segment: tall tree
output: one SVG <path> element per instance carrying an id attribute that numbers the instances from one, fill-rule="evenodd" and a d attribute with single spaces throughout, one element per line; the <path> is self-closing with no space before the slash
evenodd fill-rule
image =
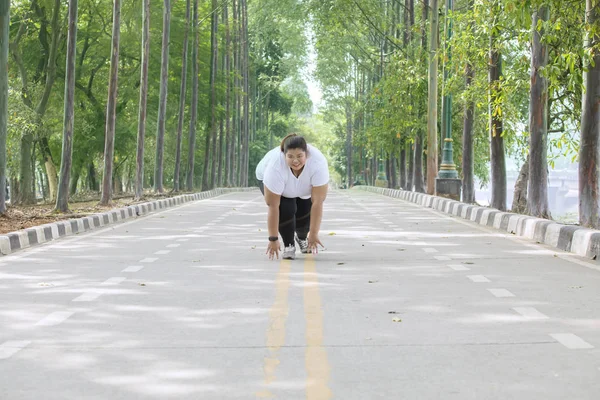
<path id="1" fill-rule="evenodd" d="M 586 0 L 586 23 L 588 34 L 586 38 L 585 49 L 590 52 L 591 59 L 584 71 L 584 87 L 581 122 L 581 137 L 579 155 L 579 219 L 580 225 L 598 229 L 600 225 L 600 190 L 599 186 L 600 172 L 600 161 L 599 157 L 600 145 L 599 139 L 600 121 L 600 34 L 597 27 L 600 22 L 600 0 Z"/>
<path id="2" fill-rule="evenodd" d="M 74 117 L 75 68 L 78 13 L 78 0 L 69 0 L 68 13 L 69 13 L 66 67 L 64 111 L 63 137 L 60 176 L 56 204 L 56 210 L 62 212 L 68 212 L 69 184 L 72 160 Z"/>
<path id="3" fill-rule="evenodd" d="M 232 186 L 231 170 L 233 166 L 232 161 L 233 158 L 232 153 L 233 147 L 231 131 L 231 70 L 231 41 L 228 12 L 228 4 L 224 8 L 224 15 L 226 39 L 225 50 L 225 70 L 226 86 L 225 127 L 226 144 L 225 145 L 226 149 L 225 164 L 225 169 L 224 173 L 225 177 L 225 186 L 230 187 Z"/>
<path id="4" fill-rule="evenodd" d="M 409 168 L 412 172 L 408 171 L 412 178 L 409 187 L 411 191 L 414 184 L 414 190 L 421 193 L 425 192 L 423 156 L 424 133 L 421 127 L 417 125 L 414 146 L 414 151 L 411 155 L 413 163 L 409 162 Z M 425 0 L 423 3 L 421 29 L 421 39 L 422 57 L 427 54 L 428 46 L 426 26 L 429 14 L 429 0 Z M 427 128 L 429 133 L 431 120 L 428 113 L 427 122 Z M 422 117 L 423 108 L 419 107 L 419 117 Z M 436 91 L 435 97 L 437 97 L 437 83 L 435 83 Z M 437 110 L 437 98 L 435 104 L 436 110 Z M 431 87 L 431 81 L 427 84 Z M 427 108 L 431 106 L 429 102 Z M 432 66 L 430 63 L 430 69 Z"/>
<path id="5" fill-rule="evenodd" d="M 471 204 L 475 203 L 474 168 L 473 130 L 474 126 L 475 104 L 473 98 L 467 98 L 465 106 L 463 125 L 462 148 L 463 157 L 462 158 L 462 202 Z M 465 68 L 465 84 L 467 93 L 472 86 L 475 75 L 475 71 L 471 61 L 467 60 Z M 468 0 L 468 13 L 472 12 L 474 0 Z M 472 18 L 469 25 L 470 30 L 475 27 Z"/>
<path id="6" fill-rule="evenodd" d="M 7 133 L 8 111 L 8 58 L 9 36 L 9 24 L 10 20 L 9 16 L 10 0 L 0 0 L 0 215 L 6 212 L 6 183 L 7 179 L 6 174 L 6 155 Z"/>
<path id="7" fill-rule="evenodd" d="M 104 157 L 104 167 L 102 193 L 100 203 L 102 205 L 108 205 L 112 199 L 113 185 L 112 186 L 114 159 L 114 145 L 116 118 L 116 109 L 118 86 L 118 74 L 120 43 L 120 28 L 121 0 L 114 0 L 111 56 L 110 71 L 106 117 L 106 123 Z"/>
<path id="8" fill-rule="evenodd" d="M 186 17 L 184 39 L 183 44 L 182 67 L 180 93 L 179 114 L 177 132 L 176 155 L 174 177 L 174 186 L 173 188 L 174 192 L 179 192 L 180 188 L 180 174 L 181 152 L 182 135 L 184 120 L 185 102 L 186 96 L 187 74 L 188 42 L 190 19 L 190 0 L 186 0 Z"/>
<path id="9" fill-rule="evenodd" d="M 242 135 L 243 139 L 242 143 L 243 161 L 241 168 L 242 178 L 241 186 L 248 187 L 249 160 L 249 113 L 250 115 L 249 98 L 250 91 L 249 84 L 249 50 L 248 21 L 248 13 L 247 0 L 240 0 L 242 4 L 242 20 L 243 38 L 242 42 L 243 46 L 242 57 L 242 63 L 243 67 L 242 71 L 243 81 L 243 98 L 244 102 L 243 125 Z"/>
<path id="10" fill-rule="evenodd" d="M 202 184 L 202 190 L 204 191 L 211 188 L 211 175 L 210 171 L 211 163 L 211 157 L 216 156 L 211 153 L 211 140 L 213 137 L 213 128 L 216 132 L 215 118 L 216 92 L 215 82 L 216 66 L 217 36 L 218 23 L 217 16 L 217 9 L 218 5 L 217 0 L 211 0 L 211 45 L 210 68 L 209 82 L 210 90 L 209 104 L 210 114 L 208 115 L 206 136 L 205 141 L 205 156 L 203 165 Z"/>
<path id="11" fill-rule="evenodd" d="M 154 188 L 157 193 L 163 193 L 163 177 L 164 163 L 163 159 L 164 151 L 164 140 L 166 120 L 166 114 L 168 87 L 168 72 L 171 16 L 171 0 L 164 0 L 163 13 L 163 32 L 162 41 L 161 70 L 160 91 L 157 130 L 156 145 L 156 159 L 154 175 Z"/>
<path id="12" fill-rule="evenodd" d="M 435 194 L 435 181 L 438 169 L 437 129 L 438 117 L 438 57 L 439 23 L 439 11 L 438 0 L 431 0 L 431 17 L 430 32 L 429 63 L 429 72 L 427 129 L 428 129 L 427 142 L 427 193 L 431 195 Z"/>
<path id="13" fill-rule="evenodd" d="M 192 48 L 192 88 L 191 109 L 188 146 L 188 163 L 186 183 L 186 187 L 188 191 L 193 190 L 194 186 L 195 147 L 196 137 L 196 130 L 198 106 L 198 71 L 199 67 L 198 62 L 199 33 L 198 24 L 198 0 L 193 0 L 193 26 L 194 42 Z"/>
<path id="14" fill-rule="evenodd" d="M 542 5 L 539 9 L 534 11 L 532 18 L 532 37 L 531 60 L 529 125 L 530 129 L 529 160 L 529 185 L 527 203 L 527 210 L 530 215 L 542 218 L 550 218 L 550 213 L 548 201 L 548 166 L 547 162 L 548 134 L 548 81 L 541 71 L 548 65 L 548 45 L 542 41 L 545 31 L 544 23 L 548 22 L 549 14 L 549 9 L 547 5 Z"/>
<path id="15" fill-rule="evenodd" d="M 149 57 L 150 47 L 150 37 L 149 33 L 150 23 L 150 0 L 143 0 L 142 19 L 143 23 L 142 40 L 142 44 L 140 88 L 138 120 L 137 152 L 136 153 L 136 172 L 135 199 L 138 200 L 142 198 L 143 194 L 144 168 L 144 151 L 147 114 L 148 80 Z"/>
<path id="16" fill-rule="evenodd" d="M 217 132 L 218 130 L 217 115 L 218 104 L 217 99 L 217 93 L 218 57 L 218 31 L 219 21 L 218 4 L 217 0 L 212 0 L 213 4 L 212 26 L 213 28 L 211 34 L 211 56 L 210 79 L 210 89 L 211 93 L 210 102 L 210 123 L 209 123 L 211 139 L 211 145 L 212 165 L 210 175 L 210 189 L 214 188 L 216 180 L 219 154 L 217 143 Z"/>
<path id="17" fill-rule="evenodd" d="M 490 151 L 491 181 L 492 184 L 491 207 L 501 210 L 505 210 L 507 193 L 506 172 L 505 155 L 503 133 L 503 123 L 501 109 L 502 89 L 501 85 L 502 69 L 502 55 L 498 48 L 496 23 L 494 22 L 490 36 L 489 43 L 489 87 Z M 497 15 L 499 6 L 497 0 L 494 0 L 495 18 Z"/>

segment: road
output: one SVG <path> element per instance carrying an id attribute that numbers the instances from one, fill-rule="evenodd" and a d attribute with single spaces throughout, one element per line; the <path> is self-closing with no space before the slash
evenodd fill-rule
<path id="1" fill-rule="evenodd" d="M 267 260 L 266 207 L 258 191 L 229 194 L 181 206 L 89 233 L 57 241 L 0 258 L 0 399 L 272 399 L 293 400 L 450 399 L 597 400 L 600 396 L 600 270 L 596 263 L 403 201 L 361 191 L 332 191 L 326 202 L 321 235 L 325 248 L 316 255 L 299 255 L 295 261 Z"/>

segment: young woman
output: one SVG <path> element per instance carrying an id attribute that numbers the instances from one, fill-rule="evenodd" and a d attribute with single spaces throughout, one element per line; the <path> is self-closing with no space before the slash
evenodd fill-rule
<path id="1" fill-rule="evenodd" d="M 283 139 L 280 146 L 268 152 L 258 165 L 256 169 L 256 176 L 260 183 L 260 187 L 268 207 L 268 224 L 269 242 L 266 253 L 270 259 L 279 258 L 280 245 L 278 231 L 281 235 L 284 247 L 282 259 L 294 259 L 296 251 L 294 238 L 297 242 L 302 253 L 317 253 L 317 245 L 323 246 L 319 238 L 320 225 L 322 220 L 323 206 L 327 194 L 329 177 L 328 165 L 327 161 L 321 152 L 313 146 L 307 144 L 304 138 L 295 134 L 290 134 Z"/>

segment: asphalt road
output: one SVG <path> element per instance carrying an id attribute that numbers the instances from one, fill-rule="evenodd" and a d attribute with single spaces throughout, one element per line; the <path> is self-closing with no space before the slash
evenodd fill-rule
<path id="1" fill-rule="evenodd" d="M 64 239 L 0 258 L 0 399 L 272 399 L 293 400 L 450 399 L 597 400 L 600 396 L 600 270 L 598 264 L 406 202 L 361 191 L 332 192 L 326 202 L 320 237 L 326 247 L 316 255 L 299 255 L 294 261 L 267 260 L 266 207 L 258 191 L 224 195 L 167 210 L 98 231 Z"/>

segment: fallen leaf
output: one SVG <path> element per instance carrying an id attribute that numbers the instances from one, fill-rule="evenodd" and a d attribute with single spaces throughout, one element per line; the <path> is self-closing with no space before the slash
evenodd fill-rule
<path id="1" fill-rule="evenodd" d="M 343 265 L 346 263 L 341 262 L 339 263 L 336 264 L 338 265 Z"/>
<path id="2" fill-rule="evenodd" d="M 371 280 L 367 282 L 371 283 L 375 283 L 379 281 L 371 281 Z"/>
<path id="3" fill-rule="evenodd" d="M 474 264 L 473 262 L 463 262 L 463 264 L 471 265 L 475 265 Z"/>
<path id="4" fill-rule="evenodd" d="M 404 251 L 407 249 L 401 248 L 396 249 L 399 251 Z"/>
<path id="5" fill-rule="evenodd" d="M 388 314 L 399 314 L 399 312 L 395 311 L 389 311 Z"/>
<path id="6" fill-rule="evenodd" d="M 146 284 L 144 283 L 138 283 L 140 287 L 141 286 L 146 286 Z"/>
<path id="7" fill-rule="evenodd" d="M 333 236 L 337 234 L 335 232 L 331 232 L 330 231 L 329 236 Z"/>
<path id="8" fill-rule="evenodd" d="M 39 283 L 39 286 L 45 287 L 54 286 L 52 283 L 48 283 L 42 282 L 43 283 Z"/>
<path id="9" fill-rule="evenodd" d="M 252 246 L 251 249 L 255 249 L 256 247 L 257 246 Z"/>
<path id="10" fill-rule="evenodd" d="M 402 319 L 398 318 L 393 318 L 393 320 L 391 321 L 396 322 L 402 322 Z"/>

